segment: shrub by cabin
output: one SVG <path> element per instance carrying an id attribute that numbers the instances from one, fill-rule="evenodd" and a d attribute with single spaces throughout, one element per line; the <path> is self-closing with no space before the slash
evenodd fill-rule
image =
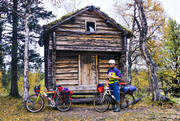
<path id="1" fill-rule="evenodd" d="M 61 85 L 69 88 L 74 91 L 81 92 L 91 91 L 95 91 L 97 83 L 104 83 L 107 79 L 106 75 L 108 67 L 109 67 L 108 63 L 109 59 L 115 59 L 117 64 L 116 65 L 121 71 L 123 75 L 123 78 L 126 78 L 126 57 L 127 39 L 132 37 L 132 33 L 117 23 L 105 13 L 101 11 L 97 8 L 93 6 L 88 6 L 71 14 L 63 17 L 59 20 L 57 20 L 49 24 L 44 26 L 44 30 L 42 34 L 42 38 L 39 45 L 44 46 L 45 74 L 45 84 L 47 89 L 53 88 L 57 85 Z"/>

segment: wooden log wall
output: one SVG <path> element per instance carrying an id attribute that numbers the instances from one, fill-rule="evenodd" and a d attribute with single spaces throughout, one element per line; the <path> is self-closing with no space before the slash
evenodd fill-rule
<path id="1" fill-rule="evenodd" d="M 108 63 L 110 59 L 114 59 L 116 62 L 116 67 L 121 70 L 120 65 L 120 60 L 119 62 L 120 59 L 119 54 L 114 55 L 110 54 L 106 54 L 108 55 L 99 55 L 98 58 L 98 79 L 99 83 L 105 83 L 105 82 L 107 79 L 107 72 L 109 67 L 109 63 Z"/>
<path id="2" fill-rule="evenodd" d="M 93 12 L 91 12 L 87 11 L 75 17 L 75 21 L 74 22 L 70 21 L 62 24 L 57 27 L 55 31 L 56 33 L 56 50 L 66 50 L 93 51 L 114 51 L 119 52 L 124 49 L 123 48 L 122 44 L 123 38 L 121 37 L 121 33 L 115 28 L 105 23 L 105 20 L 100 17 Z M 86 21 L 93 22 L 95 22 L 96 30 L 97 31 L 93 34 L 86 34 Z M 52 47 L 52 43 L 50 40 L 50 44 L 49 45 L 51 49 Z M 102 34 L 97 34 L 100 33 Z"/>
<path id="3" fill-rule="evenodd" d="M 78 69 L 79 69 L 78 62 L 78 54 L 74 53 L 70 53 L 56 52 L 57 53 L 56 60 L 56 84 L 67 85 L 77 85 L 79 84 L 79 80 Z"/>
<path id="4" fill-rule="evenodd" d="M 55 85 L 53 84 L 55 84 L 53 78 L 53 56 L 54 58 L 53 54 L 53 50 L 49 48 L 49 44 L 52 40 L 52 37 L 50 32 L 49 34 L 48 34 L 45 36 L 47 40 L 50 40 L 46 42 L 45 43 L 45 47 L 44 51 L 45 55 L 44 58 L 45 56 L 45 85 L 47 89 L 51 89 L 54 88 Z"/>

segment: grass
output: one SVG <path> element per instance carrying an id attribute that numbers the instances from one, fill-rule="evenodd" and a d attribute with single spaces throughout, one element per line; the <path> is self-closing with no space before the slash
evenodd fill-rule
<path id="1" fill-rule="evenodd" d="M 63 121 L 70 121 L 68 120 L 77 121 L 88 121 L 95 120 L 100 121 L 98 120 L 105 121 L 129 121 L 133 120 L 138 121 L 145 121 L 143 120 L 152 121 L 176 121 L 180 120 L 180 99 L 178 98 L 173 98 L 173 103 L 171 104 L 155 105 L 151 102 L 149 98 L 143 98 L 141 101 L 134 105 L 134 107 L 130 109 L 122 109 L 121 112 L 115 113 L 112 111 L 107 111 L 103 113 L 99 113 L 94 110 L 93 105 L 89 104 L 77 104 L 73 104 L 71 110 L 67 112 L 60 112 L 57 110 L 46 106 L 41 112 L 37 113 L 33 113 L 27 112 L 27 111 L 22 103 L 22 99 L 20 98 L 0 97 L 0 121 Z"/>

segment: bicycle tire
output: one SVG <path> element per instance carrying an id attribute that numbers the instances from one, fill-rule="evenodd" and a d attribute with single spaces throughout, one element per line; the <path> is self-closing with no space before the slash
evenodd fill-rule
<path id="1" fill-rule="evenodd" d="M 109 97 L 105 96 L 103 101 L 102 102 L 102 97 L 103 96 L 99 95 L 97 96 L 96 96 L 93 102 L 94 107 L 96 111 L 100 112 L 104 112 L 108 110 L 109 108 L 110 103 L 108 98 Z"/>
<path id="2" fill-rule="evenodd" d="M 125 93 L 125 98 L 127 102 L 127 106 L 128 108 L 132 108 L 135 102 L 135 98 L 133 94 L 131 93 L 127 93 L 126 95 Z"/>
<path id="3" fill-rule="evenodd" d="M 30 96 L 29 96 L 26 101 L 25 104 L 26 109 L 30 112 L 35 113 L 39 112 L 40 111 L 44 108 L 44 104 L 45 104 L 44 100 L 42 96 L 40 96 L 37 102 L 38 95 L 34 94 Z"/>
<path id="4" fill-rule="evenodd" d="M 61 97 L 58 96 L 56 97 L 56 107 L 59 111 L 61 111 L 61 112 L 65 112 L 70 110 L 71 106 L 72 106 L 72 100 L 68 100 L 68 101 L 63 100 Z M 69 97 L 69 99 L 72 97 Z M 70 96 L 70 95 L 69 95 Z"/>
<path id="5" fill-rule="evenodd" d="M 123 109 L 128 107 L 128 102 L 125 96 L 125 95 L 121 96 L 120 97 L 120 108 Z"/>

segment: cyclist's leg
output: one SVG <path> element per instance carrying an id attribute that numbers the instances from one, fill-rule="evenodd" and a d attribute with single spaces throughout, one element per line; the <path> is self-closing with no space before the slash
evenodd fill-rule
<path id="1" fill-rule="evenodd" d="M 114 111 L 115 112 L 119 112 L 120 110 L 120 101 L 119 88 L 119 84 L 120 83 L 116 82 L 114 84 L 114 95 L 116 99 L 117 105 L 117 106 Z"/>
<path id="2" fill-rule="evenodd" d="M 114 92 L 114 95 L 116 100 L 119 101 L 120 101 L 119 88 L 119 84 L 120 83 L 116 82 L 114 84 L 114 90 L 113 88 Z"/>
<path id="3" fill-rule="evenodd" d="M 113 94 L 114 96 L 114 84 L 109 84 L 109 88 L 112 96 Z M 112 100 L 111 104 L 112 102 L 112 108 L 111 106 L 110 110 L 114 110 L 115 108 L 115 106 L 116 102 L 113 98 Z"/>
<path id="4" fill-rule="evenodd" d="M 113 94 L 114 96 L 114 84 L 109 84 L 109 88 L 112 96 Z"/>

